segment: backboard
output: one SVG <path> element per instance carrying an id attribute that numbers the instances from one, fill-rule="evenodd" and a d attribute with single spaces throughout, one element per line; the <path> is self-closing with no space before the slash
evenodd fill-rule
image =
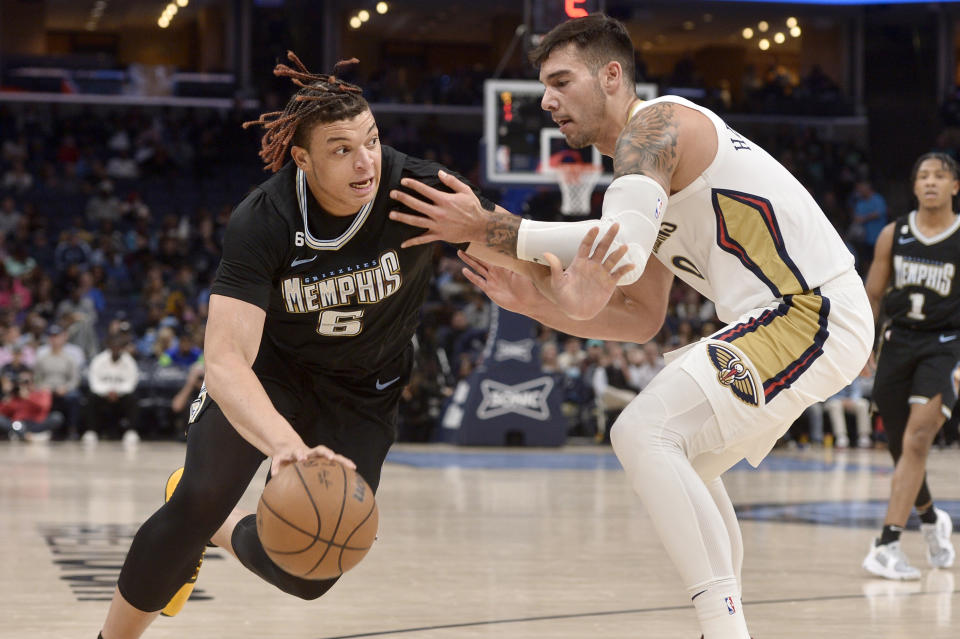
<path id="1" fill-rule="evenodd" d="M 549 169 L 549 157 L 561 151 L 572 158 L 579 154 L 579 161 L 589 162 L 602 167 L 599 184 L 606 185 L 613 179 L 612 160 L 601 156 L 593 147 L 575 150 L 570 148 L 548 112 L 541 109 L 540 104 L 544 89 L 542 84 L 535 80 L 486 80 L 484 87 L 484 178 L 491 184 L 520 185 L 556 184 L 557 178 Z M 657 95 L 656 84 L 637 84 L 637 94 L 644 99 L 654 99 Z"/>

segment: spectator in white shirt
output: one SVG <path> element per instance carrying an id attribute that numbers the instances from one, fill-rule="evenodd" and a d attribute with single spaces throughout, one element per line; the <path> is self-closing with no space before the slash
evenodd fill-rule
<path id="1" fill-rule="evenodd" d="M 127 443 L 139 441 L 139 436 L 136 429 L 137 413 L 137 400 L 135 392 L 139 381 L 139 370 L 136 362 L 128 351 L 129 337 L 125 334 L 116 334 L 109 337 L 108 348 L 92 358 L 88 371 L 88 379 L 90 392 L 86 425 L 87 429 L 82 438 L 84 442 L 96 442 L 102 434 L 114 434 L 122 428 L 124 432 L 123 441 Z"/>

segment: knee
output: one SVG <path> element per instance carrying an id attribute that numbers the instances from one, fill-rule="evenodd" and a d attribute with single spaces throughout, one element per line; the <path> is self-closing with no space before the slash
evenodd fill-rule
<path id="1" fill-rule="evenodd" d="M 611 445 L 618 457 L 622 460 L 625 454 L 635 455 L 644 453 L 649 449 L 650 439 L 646 434 L 644 425 L 638 421 L 629 419 L 627 411 L 622 411 L 609 430 Z"/>
<path id="2" fill-rule="evenodd" d="M 182 481 L 173 496 L 164 508 L 170 513 L 182 520 L 190 522 L 199 529 L 209 530 L 209 535 L 213 533 L 225 519 L 232 509 L 232 504 L 228 504 L 218 497 L 210 486 L 199 483 L 188 484 Z"/>
<path id="3" fill-rule="evenodd" d="M 627 406 L 618 417 L 610 429 L 610 438 L 613 449 L 622 462 L 627 456 L 632 457 L 642 456 L 669 448 L 683 449 L 682 443 L 670 437 L 663 427 L 666 420 L 665 410 L 658 400 L 641 395 Z"/>
<path id="4" fill-rule="evenodd" d="M 915 457 L 925 457 L 929 451 L 930 446 L 938 428 L 931 424 L 911 424 L 904 435 L 902 445 L 903 454 Z"/>

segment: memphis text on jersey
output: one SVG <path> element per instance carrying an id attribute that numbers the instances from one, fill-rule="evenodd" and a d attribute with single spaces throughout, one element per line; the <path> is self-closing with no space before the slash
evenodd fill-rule
<path id="1" fill-rule="evenodd" d="M 385 251 L 370 267 L 365 263 L 357 267 L 338 269 L 335 273 L 286 278 L 282 283 L 282 293 L 287 313 L 309 313 L 340 306 L 376 303 L 392 295 L 400 288 L 402 281 L 399 258 L 395 250 Z"/>
<path id="2" fill-rule="evenodd" d="M 944 297 L 950 295 L 952 287 L 952 281 L 955 274 L 955 265 L 951 263 L 943 263 L 926 261 L 906 256 L 894 255 L 893 261 L 894 271 L 894 287 L 900 289 L 909 286 L 919 286 L 935 292 Z"/>

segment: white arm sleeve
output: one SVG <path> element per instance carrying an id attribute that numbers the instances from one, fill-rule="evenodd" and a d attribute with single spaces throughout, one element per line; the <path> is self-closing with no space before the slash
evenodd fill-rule
<path id="1" fill-rule="evenodd" d="M 518 232 L 517 257 L 524 260 L 544 264 L 543 253 L 548 252 L 557 255 L 565 268 L 572 262 L 586 233 L 594 227 L 601 227 L 594 246 L 613 223 L 620 223 L 620 229 L 610 248 L 610 253 L 626 243 L 628 250 L 621 263 L 632 263 L 636 267 L 621 278 L 617 285 L 626 285 L 634 282 L 641 276 L 651 252 L 659 230 L 659 221 L 666 210 L 667 194 L 657 182 L 645 176 L 631 174 L 619 177 L 610 184 L 605 192 L 601 219 L 576 222 L 540 222 L 522 219 Z"/>

